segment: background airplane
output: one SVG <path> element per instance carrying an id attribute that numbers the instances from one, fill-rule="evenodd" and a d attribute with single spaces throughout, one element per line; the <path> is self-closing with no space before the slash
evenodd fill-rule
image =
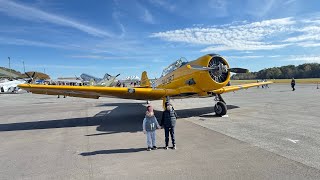
<path id="1" fill-rule="evenodd" d="M 109 75 L 111 74 L 106 73 L 103 78 L 98 78 L 91 75 L 89 75 L 85 73 L 84 73 L 80 75 L 80 76 L 84 82 L 90 83 L 89 84 L 89 85 L 94 86 L 104 86 L 108 87 L 115 86 L 117 83 L 116 78 L 121 74 L 119 74 L 115 76 Z"/>
<path id="2" fill-rule="evenodd" d="M 221 116 L 227 114 L 227 106 L 221 95 L 224 93 L 266 84 L 273 83 L 271 82 L 252 83 L 233 86 L 226 86 L 230 80 L 231 72 L 238 73 L 244 73 L 249 71 L 247 69 L 237 68 L 230 68 L 226 59 L 219 55 L 215 54 L 207 54 L 193 61 L 187 62 L 180 59 L 173 63 L 163 70 L 162 76 L 156 80 L 154 88 L 151 85 L 146 72 L 142 73 L 140 87 L 111 87 L 59 86 L 50 86 L 26 84 L 19 85 L 19 87 L 37 94 L 58 95 L 64 95 L 76 97 L 91 98 L 97 99 L 102 96 L 107 97 L 114 97 L 127 99 L 148 100 L 156 100 L 161 99 L 163 100 L 163 104 L 170 101 L 170 98 L 206 97 L 213 97 L 216 102 L 214 108 L 216 115 Z"/>
<path id="3" fill-rule="evenodd" d="M 24 80 L 15 80 L 9 81 L 10 80 L 0 83 L 0 93 L 14 93 L 18 91 L 19 90 L 18 85 L 21 84 L 26 83 L 26 81 Z"/>
<path id="4" fill-rule="evenodd" d="M 35 77 L 35 72 L 31 75 L 25 73 L 28 78 L 22 78 L 21 76 L 17 76 L 11 77 L 11 80 L 6 79 L 1 82 L 0 85 L 0 93 L 15 93 L 19 91 L 21 89 L 17 86 L 20 84 L 26 83 L 30 83 L 34 81 Z"/>

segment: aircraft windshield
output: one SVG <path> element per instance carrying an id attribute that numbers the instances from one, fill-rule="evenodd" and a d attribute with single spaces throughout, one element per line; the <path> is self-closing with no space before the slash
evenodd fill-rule
<path id="1" fill-rule="evenodd" d="M 188 62 L 186 59 L 182 59 L 182 58 L 178 60 L 173 63 L 163 70 L 162 75 L 163 76 L 164 76 L 177 69 L 184 65 Z"/>

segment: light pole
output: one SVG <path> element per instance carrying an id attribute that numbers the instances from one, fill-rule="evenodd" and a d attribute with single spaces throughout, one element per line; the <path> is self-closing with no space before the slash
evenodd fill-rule
<path id="1" fill-rule="evenodd" d="M 23 68 L 25 74 L 25 65 L 24 61 L 22 61 L 23 65 Z"/>
<path id="2" fill-rule="evenodd" d="M 11 61 L 10 57 L 8 57 L 9 63 L 9 69 L 10 75 L 10 77 L 12 72 L 11 71 L 11 62 L 9 61 Z"/>

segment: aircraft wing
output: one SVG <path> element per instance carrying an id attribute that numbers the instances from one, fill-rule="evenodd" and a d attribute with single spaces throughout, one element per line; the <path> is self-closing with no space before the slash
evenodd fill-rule
<path id="1" fill-rule="evenodd" d="M 267 82 L 251 83 L 244 84 L 238 85 L 226 86 L 222 88 L 215 90 L 211 91 L 216 94 L 221 94 L 233 91 L 235 91 L 243 89 L 247 89 L 253 87 L 259 86 L 267 84 L 270 84 L 274 82 L 268 81 Z"/>
<path id="2" fill-rule="evenodd" d="M 36 94 L 59 95 L 65 95 L 74 97 L 91 98 L 97 99 L 100 97 L 114 97 L 126 99 L 147 100 L 156 100 L 166 96 L 171 96 L 178 95 L 179 91 L 172 89 L 158 89 L 146 88 L 124 87 L 106 87 L 84 86 L 68 86 L 46 85 L 22 84 L 17 86 L 21 88 Z"/>

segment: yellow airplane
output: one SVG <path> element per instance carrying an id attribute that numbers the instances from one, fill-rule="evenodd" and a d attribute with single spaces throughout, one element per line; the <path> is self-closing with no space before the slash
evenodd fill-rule
<path id="1" fill-rule="evenodd" d="M 226 59 L 219 55 L 215 54 L 207 54 L 193 61 L 187 62 L 180 59 L 173 63 L 163 70 L 162 76 L 152 85 L 149 80 L 145 71 L 142 74 L 140 87 L 103 87 L 81 86 L 67 86 L 45 85 L 24 84 L 20 84 L 19 87 L 36 94 L 61 95 L 86 98 L 113 97 L 126 99 L 147 100 L 155 100 L 162 99 L 164 107 L 165 102 L 169 102 L 171 98 L 206 97 L 215 97 L 216 105 L 215 103 L 214 110 L 217 116 L 224 116 L 227 112 L 227 106 L 221 95 L 223 93 L 239 90 L 271 83 L 271 82 L 252 83 L 232 86 L 226 86 L 230 80 L 231 72 L 238 73 L 244 73 L 249 71 L 247 69 L 237 68 L 230 68 Z"/>

